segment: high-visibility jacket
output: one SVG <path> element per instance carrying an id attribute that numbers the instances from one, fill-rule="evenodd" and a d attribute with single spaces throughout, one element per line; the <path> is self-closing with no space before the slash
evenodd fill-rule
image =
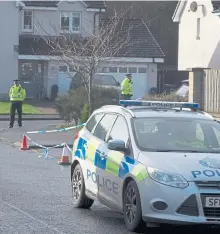
<path id="1" fill-rule="evenodd" d="M 132 90 L 133 88 L 133 84 L 132 80 L 130 80 L 127 78 L 125 78 L 122 83 L 121 86 L 121 91 L 122 91 L 121 93 L 125 95 L 131 95 L 133 94 Z"/>
<path id="2" fill-rule="evenodd" d="M 26 92 L 24 88 L 20 85 L 17 86 L 15 85 L 11 87 L 9 93 L 10 101 L 24 101 L 24 100 L 26 96 Z"/>

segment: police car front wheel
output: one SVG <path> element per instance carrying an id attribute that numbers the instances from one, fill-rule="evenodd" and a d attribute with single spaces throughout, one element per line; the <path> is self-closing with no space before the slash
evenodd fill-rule
<path id="1" fill-rule="evenodd" d="M 72 194 L 74 207 L 79 208 L 87 208 L 87 209 L 91 207 L 94 201 L 86 196 L 85 191 L 85 185 L 82 171 L 80 166 L 78 163 L 74 169 L 71 182 L 72 186 Z"/>
<path id="2" fill-rule="evenodd" d="M 129 182 L 125 189 L 123 197 L 123 204 L 124 218 L 125 224 L 128 230 L 134 232 L 138 232 L 142 231 L 145 226 L 146 228 L 146 226 L 142 219 L 142 214 L 140 197 L 137 185 L 136 184 L 133 180 Z"/>

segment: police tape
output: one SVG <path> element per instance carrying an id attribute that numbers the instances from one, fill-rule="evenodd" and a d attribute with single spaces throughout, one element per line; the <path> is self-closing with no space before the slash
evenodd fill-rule
<path id="1" fill-rule="evenodd" d="M 45 150 L 44 155 L 44 159 L 54 159 L 53 157 L 49 157 L 49 149 L 58 148 L 66 146 L 71 153 L 72 151 L 68 145 L 69 144 L 64 143 L 58 144 L 53 146 L 47 147 L 40 144 L 34 141 L 26 134 L 24 134 L 29 141 L 36 146 Z"/>
<path id="2" fill-rule="evenodd" d="M 26 134 L 31 134 L 44 133 L 42 134 L 46 133 L 50 133 L 61 132 L 68 131 L 74 129 L 79 128 L 85 125 L 85 123 L 84 123 L 74 126 L 66 128 L 63 128 L 51 130 L 46 130 L 32 131 L 26 132 Z"/>

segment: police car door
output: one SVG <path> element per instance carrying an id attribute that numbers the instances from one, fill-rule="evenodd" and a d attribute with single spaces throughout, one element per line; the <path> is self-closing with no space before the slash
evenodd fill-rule
<path id="1" fill-rule="evenodd" d="M 131 161 L 129 161 L 129 159 L 133 161 L 134 161 L 132 156 L 130 155 L 132 151 L 131 148 L 130 144 L 128 126 L 125 118 L 124 117 L 119 115 L 116 120 L 114 124 L 107 137 L 106 141 L 113 140 L 121 140 L 125 142 L 125 144 L 128 148 L 128 152 L 122 152 L 113 150 L 109 150 L 108 153 L 105 174 L 107 190 L 106 188 L 101 195 L 107 199 L 107 201 L 111 202 L 111 204 L 119 208 L 123 207 L 122 206 L 122 187 L 123 179 L 124 175 L 128 172 L 127 169 L 130 166 L 126 163 Z M 126 168 L 123 167 L 124 163 L 126 167 Z M 102 191 L 100 190 L 99 191 L 100 194 Z"/>
<path id="2" fill-rule="evenodd" d="M 106 160 L 108 152 L 108 149 L 105 141 L 108 130 L 111 128 L 117 116 L 118 115 L 110 114 L 105 114 L 104 116 L 96 126 L 92 132 L 92 136 L 88 139 L 87 144 L 87 156 L 86 175 L 85 174 L 86 182 L 86 187 L 90 192 L 91 193 L 96 196 L 99 194 L 99 190 L 102 189 L 106 189 L 106 183 L 104 173 L 105 175 Z"/>
<path id="3" fill-rule="evenodd" d="M 103 113 L 95 113 L 97 114 L 93 114 L 85 126 L 83 132 L 82 132 L 77 144 L 73 143 L 77 148 L 73 150 L 77 152 L 74 154 L 79 156 L 78 157 L 82 159 L 80 163 L 82 168 L 85 182 L 85 186 L 87 191 L 91 196 L 95 196 L 95 198 L 98 194 L 98 188 L 97 184 L 93 183 L 93 180 L 96 180 L 95 175 L 91 173 L 95 170 L 95 166 L 94 161 L 96 153 L 96 150 L 100 144 L 100 140 L 93 137 L 93 133 L 95 128 L 99 122 L 100 122 L 104 115 Z"/>

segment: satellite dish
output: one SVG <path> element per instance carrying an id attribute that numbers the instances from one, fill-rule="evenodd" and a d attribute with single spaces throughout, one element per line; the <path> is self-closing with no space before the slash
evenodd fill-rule
<path id="1" fill-rule="evenodd" d="M 198 6 L 197 2 L 193 1 L 190 5 L 190 9 L 192 12 L 196 12 L 198 7 Z"/>

